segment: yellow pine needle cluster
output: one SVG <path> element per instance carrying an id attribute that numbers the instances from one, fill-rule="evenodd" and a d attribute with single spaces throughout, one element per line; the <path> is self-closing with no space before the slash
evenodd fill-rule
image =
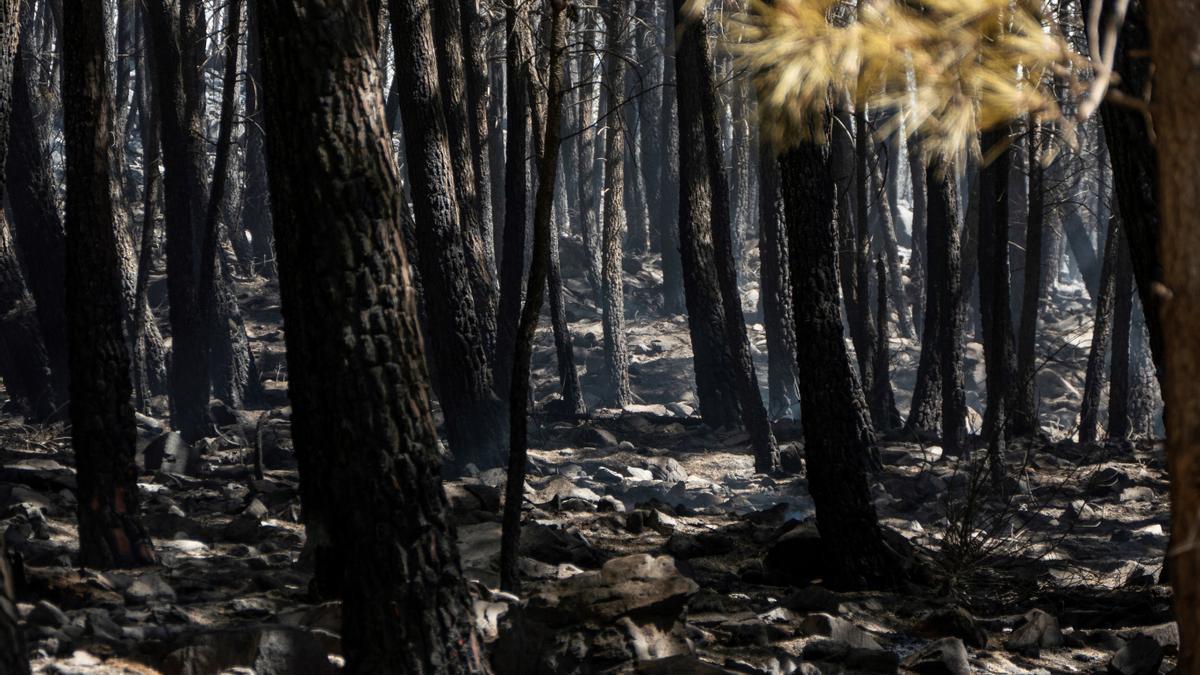
<path id="1" fill-rule="evenodd" d="M 758 86 L 761 132 L 771 141 L 785 146 L 812 127 L 813 115 L 825 111 L 831 92 L 846 92 L 857 105 L 903 111 L 906 132 L 920 135 L 925 152 L 948 157 L 975 146 L 976 133 L 1028 114 L 1038 121 L 1057 121 L 1069 127 L 1051 87 L 1053 78 L 1072 78 L 1078 58 L 1055 28 L 1045 24 L 1040 7 L 1018 0 L 860 0 L 857 9 L 841 0 L 748 0 L 746 10 L 732 19 L 733 51 Z M 899 123 L 898 115 L 892 125 L 879 133 L 891 133 Z M 1072 81 L 1064 90 L 1078 90 Z"/>

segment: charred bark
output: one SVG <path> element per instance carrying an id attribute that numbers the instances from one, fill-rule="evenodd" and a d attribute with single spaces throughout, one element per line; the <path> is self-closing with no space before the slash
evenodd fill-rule
<path id="1" fill-rule="evenodd" d="M 760 257 L 760 286 L 768 352 L 768 384 L 770 413 L 776 417 L 782 417 L 798 399 L 796 360 L 796 339 L 791 288 L 784 206 L 780 182 L 778 157 L 774 149 L 762 144 L 759 151 L 760 213 L 759 251 Z"/>
<path id="2" fill-rule="evenodd" d="M 1045 191 L 1042 152 L 1045 129 L 1031 119 L 1027 135 L 1029 180 L 1028 214 L 1025 241 L 1025 263 L 1020 322 L 1017 344 L 1017 367 L 1012 408 L 1013 434 L 1020 436 L 1035 436 L 1040 428 L 1036 397 L 1036 354 L 1038 326 L 1042 295 L 1045 210 Z"/>
<path id="3" fill-rule="evenodd" d="M 1079 427 L 1079 439 L 1081 443 L 1094 443 L 1097 437 L 1100 402 L 1104 385 L 1104 368 L 1113 319 L 1117 267 L 1119 258 L 1120 240 L 1122 236 L 1119 218 L 1110 218 L 1106 241 L 1094 316 L 1092 338 L 1087 364 Z"/>
<path id="4" fill-rule="evenodd" d="M 632 402 L 629 378 L 629 358 L 625 325 L 623 281 L 623 246 L 626 228 L 626 218 L 623 206 L 625 183 L 624 149 L 626 128 L 622 103 L 618 94 L 624 91 L 626 63 L 623 57 L 626 0 L 613 0 L 605 11 L 607 39 L 607 53 L 603 89 L 608 92 L 607 127 L 605 138 L 603 229 L 601 239 L 601 299 L 604 363 L 602 397 L 611 406 L 621 408 Z"/>
<path id="5" fill-rule="evenodd" d="M 1130 338 L 1133 309 L 1133 274 L 1127 240 L 1119 236 L 1115 275 L 1115 293 L 1112 336 L 1112 350 L 1109 389 L 1109 401 L 1107 435 L 1109 440 L 1122 441 L 1129 439 L 1131 431 L 1131 343 Z"/>
<path id="6" fill-rule="evenodd" d="M 140 524 L 138 512 L 140 503 L 134 454 L 135 431 L 127 346 L 121 321 L 122 290 L 113 216 L 109 147 L 113 113 L 108 95 L 103 5 L 81 0 L 65 0 L 63 16 L 64 63 L 63 76 L 64 127 L 66 134 L 66 289 L 69 343 L 72 439 L 76 463 L 80 565 L 104 569 L 156 562 L 150 539 Z"/>

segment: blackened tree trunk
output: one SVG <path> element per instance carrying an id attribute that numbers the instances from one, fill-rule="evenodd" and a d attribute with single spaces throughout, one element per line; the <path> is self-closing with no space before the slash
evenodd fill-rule
<path id="1" fill-rule="evenodd" d="M 791 289 L 785 213 L 780 182 L 778 158 L 774 150 L 765 143 L 760 145 L 759 166 L 760 199 L 759 221 L 760 286 L 768 352 L 768 376 L 769 408 L 773 417 L 783 416 L 798 399 L 796 363 L 796 340 Z"/>
<path id="2" fill-rule="evenodd" d="M 877 338 L 870 302 L 871 273 L 870 264 L 870 223 L 869 204 L 870 174 L 868 164 L 870 160 L 870 149 L 873 145 L 866 119 L 865 104 L 860 102 L 855 107 L 853 117 L 855 125 L 854 152 L 853 162 L 854 176 L 852 188 L 854 208 L 852 243 L 853 289 L 852 302 L 847 298 L 847 316 L 850 321 L 850 329 L 856 355 L 859 360 L 864 391 L 874 392 L 874 352 Z M 877 410 L 871 406 L 872 421 L 878 425 L 882 420 L 877 415 L 887 416 L 885 411 Z"/>
<path id="3" fill-rule="evenodd" d="M 941 296 L 946 279 L 945 255 L 942 248 L 942 244 L 933 228 L 934 210 L 938 207 L 933 202 L 936 188 L 931 173 L 934 162 L 923 162 L 924 173 L 921 181 L 926 187 L 925 247 L 926 251 L 925 266 L 926 273 L 923 326 L 919 362 L 909 415 L 906 422 L 906 432 L 934 434 L 942 427 L 941 364 L 940 355 L 941 330 L 943 325 Z"/>
<path id="4" fill-rule="evenodd" d="M 467 106 L 474 171 L 478 181 L 479 236 L 491 269 L 491 275 L 495 276 L 495 253 L 493 249 L 493 211 L 491 169 L 491 149 L 488 139 L 490 125 L 489 114 L 489 102 L 490 98 L 488 70 L 487 18 L 481 10 L 480 0 L 460 0 L 461 33 L 465 60 Z"/>
<path id="5" fill-rule="evenodd" d="M 262 0 L 260 33 L 264 67 L 266 136 L 295 429 L 305 508 L 315 507 L 331 536 L 343 606 L 343 643 L 347 672 L 470 672 L 480 667 L 481 647 L 473 631 L 469 599 L 438 474 L 440 463 L 414 303 L 401 237 L 402 203 L 399 174 L 386 138 L 386 124 L 375 84 L 374 3 L 357 1 L 329 5 L 309 1 Z M 427 4 L 414 7 L 424 26 L 425 51 L 431 51 Z"/>
<path id="6" fill-rule="evenodd" d="M 48 357 L 34 308 L 34 302 L 27 287 L 14 247 L 6 218 L 0 215 L 0 318 L 0 374 L 8 394 L 33 421 L 47 420 L 55 413 L 56 405 Z"/>
<path id="7" fill-rule="evenodd" d="M 902 423 L 896 404 L 890 377 L 889 308 L 888 310 L 889 282 L 888 270 L 883 257 L 879 257 L 876 262 L 877 292 L 877 311 L 876 316 L 877 338 L 874 354 L 874 379 L 870 405 L 876 429 L 883 431 L 898 429 Z"/>
<path id="8" fill-rule="evenodd" d="M 965 427 L 966 407 L 963 386 L 963 365 L 962 342 L 963 313 L 960 295 L 960 232 L 962 225 L 958 204 L 955 168 L 951 162 L 940 159 L 931 162 L 927 170 L 928 206 L 929 210 L 928 229 L 931 288 L 936 288 L 937 301 L 940 306 L 936 346 L 940 377 L 942 410 L 942 441 L 945 451 L 951 455 L 960 455 L 965 443 Z M 928 346 L 922 345 L 922 359 Z M 998 465 L 993 456 L 993 466 Z"/>
<path id="9" fill-rule="evenodd" d="M 1010 403 L 1013 383 L 1015 358 L 1010 300 L 1008 177 L 1011 169 L 1011 159 L 1008 135 L 1010 129 L 1006 126 L 982 133 L 981 151 L 985 156 L 996 152 L 995 158 L 981 168 L 978 180 L 980 205 L 978 223 L 977 263 L 979 281 L 979 305 L 983 329 L 983 345 L 986 362 L 987 403 L 984 418 L 983 435 L 990 446 L 1004 443 L 1011 417 Z"/>
<path id="10" fill-rule="evenodd" d="M 613 0 L 605 11 L 607 50 L 603 89 L 609 92 L 606 123 L 603 228 L 601 240 L 601 299 L 604 365 L 602 398 L 610 405 L 620 408 L 632 403 L 629 376 L 629 358 L 625 325 L 623 282 L 623 248 L 626 226 L 625 212 L 623 206 L 625 184 L 624 165 L 625 125 L 621 94 L 624 90 L 626 63 L 623 54 L 626 0 Z"/>
<path id="11" fill-rule="evenodd" d="M 891 585 L 899 580 L 900 571 L 893 554 L 883 540 L 868 483 L 868 464 L 875 440 L 863 394 L 844 343 L 838 287 L 835 195 L 828 144 L 804 141 L 780 154 L 781 181 L 786 212 L 791 279 L 797 334 L 805 337 L 798 341 L 797 364 L 804 377 L 799 378 L 805 442 L 807 475 L 816 510 L 828 582 L 835 587 L 874 587 Z"/>
<path id="12" fill-rule="evenodd" d="M 895 184 L 894 175 L 897 171 L 893 165 L 894 157 L 888 156 L 888 177 L 883 176 L 881 166 L 886 163 L 877 155 L 871 171 L 872 192 L 878 201 L 878 213 L 882 240 L 888 268 L 887 289 L 890 296 L 889 302 L 894 306 L 900 335 L 908 340 L 916 336 L 911 321 L 908 302 L 902 288 L 903 280 L 901 269 L 898 239 L 896 229 L 897 220 L 894 215 L 896 208 L 893 204 Z M 891 147 L 889 143 L 881 147 Z"/>
<path id="13" fill-rule="evenodd" d="M 65 0 L 63 16 L 64 63 L 63 78 L 64 125 L 66 140 L 66 291 L 69 338 L 72 439 L 76 462 L 80 565 L 102 569 L 156 562 L 152 545 L 138 520 L 139 499 L 134 451 L 135 433 L 129 373 L 129 356 L 121 322 L 122 291 L 113 217 L 109 148 L 112 108 L 108 96 L 103 4 L 80 0 Z"/>
<path id="14" fill-rule="evenodd" d="M 528 40 L 528 12 L 516 3 L 505 8 L 506 57 L 506 110 L 507 120 L 505 178 L 505 201 L 503 249 L 500 255 L 500 299 L 497 317 L 496 366 L 495 380 L 498 395 L 505 398 L 510 390 L 509 379 L 512 373 L 518 325 L 525 288 L 527 228 L 527 195 L 529 187 L 528 167 L 529 87 L 529 60 L 532 56 Z"/>
<path id="15" fill-rule="evenodd" d="M 493 375 L 473 294 L 457 195 L 444 114 L 439 95 L 437 65 L 429 14 L 430 0 L 391 0 L 390 10 L 398 78 L 401 92 L 400 105 L 412 190 L 421 273 L 430 328 L 428 339 L 437 373 L 435 388 L 445 416 L 447 440 L 459 466 L 474 462 L 480 469 L 501 466 L 505 455 L 505 418 L 493 391 Z"/>
<path id="16" fill-rule="evenodd" d="M 184 0 L 177 6 L 162 0 L 149 2 L 155 68 L 165 174 L 164 191 L 168 285 L 173 351 L 170 372 L 171 422 L 187 441 L 192 442 L 210 433 L 211 425 L 208 416 L 209 386 L 208 339 L 211 328 L 205 321 L 207 313 L 200 310 L 198 291 L 202 267 L 201 246 L 207 202 L 204 187 L 207 170 L 206 141 L 203 129 L 203 82 L 194 44 L 202 33 L 199 0 Z"/>
<path id="17" fill-rule="evenodd" d="M 1115 275 L 1115 293 L 1112 336 L 1112 350 L 1109 389 L 1109 401 L 1107 435 L 1109 440 L 1123 441 L 1129 438 L 1131 430 L 1130 402 L 1131 378 L 1130 336 L 1133 310 L 1133 275 L 1127 238 L 1119 236 Z"/>
<path id="18" fill-rule="evenodd" d="M 742 422 L 751 439 L 756 472 L 770 472 L 779 469 L 778 450 L 762 400 L 751 356 L 737 281 L 737 270 L 730 220 L 730 193 L 721 150 L 717 102 L 712 63 L 707 40 L 707 19 L 698 16 L 686 17 L 682 0 L 676 0 L 676 18 L 685 21 L 676 27 L 681 39 L 677 56 L 677 91 L 680 120 L 680 169 L 699 182 L 689 191 L 702 199 L 706 191 L 710 201 L 709 216 L 717 280 L 723 312 L 723 333 L 733 369 L 729 372 L 742 414 Z"/>
<path id="19" fill-rule="evenodd" d="M 1043 249 L 1045 214 L 1044 202 L 1045 192 L 1042 152 L 1045 129 L 1031 118 L 1027 134 L 1029 183 L 1028 213 L 1025 240 L 1025 267 L 1019 332 L 1017 340 L 1017 367 L 1012 409 L 1013 434 L 1020 436 L 1034 436 L 1040 428 L 1036 397 L 1036 353 L 1038 324 L 1041 304 L 1043 273 Z"/>
<path id="20" fill-rule="evenodd" d="M 510 437 L 500 562 L 501 588 L 515 593 L 520 589 L 519 566 L 520 519 L 523 505 L 528 444 L 527 436 L 530 392 L 530 372 L 533 344 L 551 265 L 552 240 L 557 237 L 552 220 L 560 146 L 559 132 L 562 113 L 563 81 L 562 59 L 566 46 L 566 0 L 553 0 L 549 15 L 551 37 L 546 114 L 539 125 L 544 131 L 538 163 L 538 184 L 535 203 L 533 248 L 528 277 L 528 294 L 521 312 L 511 379 L 509 430 Z"/>
<path id="21" fill-rule="evenodd" d="M 1087 364 L 1079 427 L 1079 439 L 1081 443 L 1094 443 L 1097 438 L 1100 402 L 1104 384 L 1104 369 L 1109 339 L 1114 318 L 1113 313 L 1120 242 L 1123 235 L 1120 231 L 1119 218 L 1114 217 L 1110 219 L 1105 247 L 1093 325 L 1092 339 Z M 1128 363 L 1128 344 L 1126 343 L 1126 367 Z"/>
<path id="22" fill-rule="evenodd" d="M 22 3 L 22 30 L 19 50 L 13 62 L 10 131 L 8 138 L 7 185 L 12 215 L 12 233 L 32 297 L 36 302 L 36 315 L 49 361 L 52 388 L 56 401 L 63 404 L 68 400 L 69 374 L 63 277 L 65 273 L 65 234 L 57 209 L 54 181 L 47 158 L 42 129 L 36 120 L 34 82 L 29 78 L 36 65 L 34 22 L 26 16 L 34 9 L 31 3 Z"/>

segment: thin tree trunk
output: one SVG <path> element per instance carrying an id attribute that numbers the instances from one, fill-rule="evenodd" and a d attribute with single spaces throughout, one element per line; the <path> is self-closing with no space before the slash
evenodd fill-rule
<path id="1" fill-rule="evenodd" d="M 960 249 L 959 234 L 962 224 L 958 206 L 955 171 L 951 163 L 945 160 L 933 161 L 927 169 L 929 215 L 928 228 L 931 274 L 931 282 L 936 278 L 938 283 L 931 283 L 931 288 L 936 287 L 936 300 L 940 306 L 936 346 L 940 377 L 942 409 L 942 441 L 945 452 L 953 456 L 961 454 L 965 443 L 965 425 L 966 407 L 963 386 L 962 332 L 963 316 L 960 300 Z M 997 464 L 997 458 L 992 457 L 993 467 Z"/>
<path id="2" fill-rule="evenodd" d="M 659 178 L 661 208 L 659 218 L 660 247 L 662 252 L 664 311 L 668 315 L 679 314 L 685 310 L 684 270 L 682 261 L 679 222 L 679 211 L 670 207 L 680 201 L 679 148 L 679 132 L 677 108 L 677 96 L 663 95 L 660 115 L 661 137 L 665 140 Z M 665 37 L 664 86 L 674 86 L 676 78 L 675 29 L 673 1 L 663 0 L 665 12 Z"/>
<path id="3" fill-rule="evenodd" d="M 533 248 L 528 279 L 529 292 L 521 312 L 511 381 L 509 426 L 510 432 L 509 453 L 500 559 L 501 589 L 517 593 L 520 589 L 519 566 L 520 518 L 523 505 L 528 444 L 527 432 L 530 370 L 534 340 L 551 265 L 551 249 L 557 234 L 553 229 L 552 215 L 560 147 L 559 132 L 562 114 L 563 78 L 562 60 L 566 45 L 566 0 L 552 0 L 550 20 L 551 39 L 548 78 L 547 112 L 539 126 L 544 130 L 544 140 L 538 160 L 538 185 L 535 204 Z"/>
<path id="4" fill-rule="evenodd" d="M 274 249 L 263 128 L 262 95 L 262 68 L 258 34 L 258 0 L 247 0 L 247 43 L 245 95 L 245 171 L 242 214 L 243 224 L 250 235 L 253 255 L 252 273 L 273 274 Z"/>
<path id="5" fill-rule="evenodd" d="M 632 402 L 628 370 L 629 362 L 625 324 L 622 261 L 626 222 L 623 202 L 625 185 L 624 156 L 625 131 L 624 114 L 618 92 L 624 92 L 626 62 L 621 56 L 624 43 L 623 34 L 626 12 L 626 0 L 614 0 L 605 11 L 607 38 L 607 54 L 603 88 L 610 93 L 606 117 L 603 232 L 601 239 L 601 300 L 603 335 L 604 381 L 602 396 L 613 407 L 622 408 Z"/>
<path id="6" fill-rule="evenodd" d="M 1115 293 L 1112 338 L 1112 347 L 1107 434 L 1109 441 L 1123 441 L 1128 439 L 1131 431 L 1130 400 L 1131 379 L 1130 366 L 1130 338 L 1133 303 L 1133 274 L 1127 240 L 1124 236 L 1119 236 L 1116 270 Z"/>
<path id="7" fill-rule="evenodd" d="M 874 374 L 875 378 L 871 395 L 871 409 L 877 412 L 873 415 L 875 427 L 881 431 L 888 431 L 900 428 L 902 420 L 898 411 L 890 378 L 890 360 L 888 292 L 889 285 L 888 270 L 883 258 L 879 257 L 876 262 L 877 292 L 877 312 L 876 316 L 877 340 L 874 356 Z"/>
<path id="8" fill-rule="evenodd" d="M 759 235 L 760 281 L 764 324 L 767 338 L 769 407 L 772 417 L 783 417 L 800 396 L 797 387 L 795 322 L 793 312 L 784 204 L 781 190 L 778 159 L 775 150 L 764 143 L 760 145 L 759 157 L 760 185 Z"/>
<path id="9" fill-rule="evenodd" d="M 1036 397 L 1036 353 L 1039 317 L 1041 304 L 1043 272 L 1043 237 L 1045 217 L 1044 199 L 1045 195 L 1044 174 L 1042 163 L 1042 151 L 1044 128 L 1031 119 L 1027 136 L 1029 179 L 1028 215 L 1025 242 L 1025 262 L 1022 305 L 1017 346 L 1017 367 L 1012 409 L 1013 434 L 1020 436 L 1034 436 L 1040 429 Z"/>
<path id="10" fill-rule="evenodd" d="M 1010 129 L 1006 126 L 996 130 L 983 132 L 980 150 L 986 155 L 997 153 L 991 161 L 981 168 L 978 180 L 980 203 L 977 240 L 977 265 L 979 281 L 979 306 L 983 330 L 983 346 L 986 363 L 987 398 L 983 426 L 983 434 L 990 448 L 1002 446 L 1010 431 L 1009 426 L 1012 417 L 1011 404 L 1015 377 L 1015 358 L 1010 296 L 1009 242 L 1011 225 L 1009 215 L 1009 176 L 1011 169 L 1011 148 L 1007 147 Z"/>
<path id="11" fill-rule="evenodd" d="M 1104 385 L 1104 370 L 1109 338 L 1114 317 L 1113 312 L 1118 261 L 1121 237 L 1119 218 L 1112 218 L 1109 224 L 1096 302 L 1091 345 L 1088 357 L 1080 416 L 1079 441 L 1086 444 L 1096 442 L 1101 395 Z M 1114 362 L 1117 357 L 1114 350 Z"/>

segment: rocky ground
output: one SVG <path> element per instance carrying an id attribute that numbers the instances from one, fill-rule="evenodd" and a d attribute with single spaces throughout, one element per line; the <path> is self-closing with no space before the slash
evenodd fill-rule
<path id="1" fill-rule="evenodd" d="M 528 579 L 522 598 L 496 591 L 502 471 L 477 472 L 446 484 L 479 620 L 498 672 L 792 673 L 892 672 L 947 673 L 1154 673 L 1171 671 L 1178 643 L 1166 587 L 1159 584 L 1168 512 L 1162 447 L 1152 442 L 1082 447 L 1070 440 L 1091 327 L 1077 289 L 1065 289 L 1047 315 L 1041 392 L 1045 438 L 1010 447 L 1004 497 L 992 492 L 975 459 L 944 458 L 939 447 L 892 438 L 881 447 L 882 469 L 873 476 L 874 499 L 889 537 L 915 545 L 914 567 L 927 582 L 885 593 L 839 593 L 822 585 L 817 561 L 822 548 L 805 479 L 756 476 L 743 432 L 706 429 L 695 416 L 686 323 L 655 317 L 653 265 L 627 265 L 633 388 L 641 403 L 623 411 L 597 409 L 587 420 L 534 418 L 522 565 Z M 31 428 L 8 416 L 0 423 L 0 529 L 19 558 L 20 606 L 37 673 L 331 673 L 339 670 L 339 604 L 314 604 L 308 592 L 286 392 L 286 371 L 275 290 L 262 284 L 242 289 L 247 315 L 267 390 L 262 410 L 239 411 L 213 406 L 222 435 L 189 449 L 166 429 L 160 400 L 154 416 L 138 417 L 146 522 L 163 562 L 159 568 L 100 573 L 75 567 L 73 472 L 68 439 L 61 428 Z M 588 288 L 573 282 L 572 324 L 585 391 L 597 376 L 599 318 L 585 309 Z M 894 375 L 903 412 L 918 352 L 911 341 L 896 339 Z M 551 399 L 555 388 L 550 335 L 543 330 L 535 362 L 538 403 Z M 982 373 L 977 348 L 968 347 L 968 370 L 976 418 Z M 780 441 L 802 456 L 799 425 L 786 419 L 776 425 Z M 254 447 L 260 448 L 268 471 L 256 481 L 249 465 Z M 753 343 L 765 351 L 762 326 L 754 325 Z"/>

